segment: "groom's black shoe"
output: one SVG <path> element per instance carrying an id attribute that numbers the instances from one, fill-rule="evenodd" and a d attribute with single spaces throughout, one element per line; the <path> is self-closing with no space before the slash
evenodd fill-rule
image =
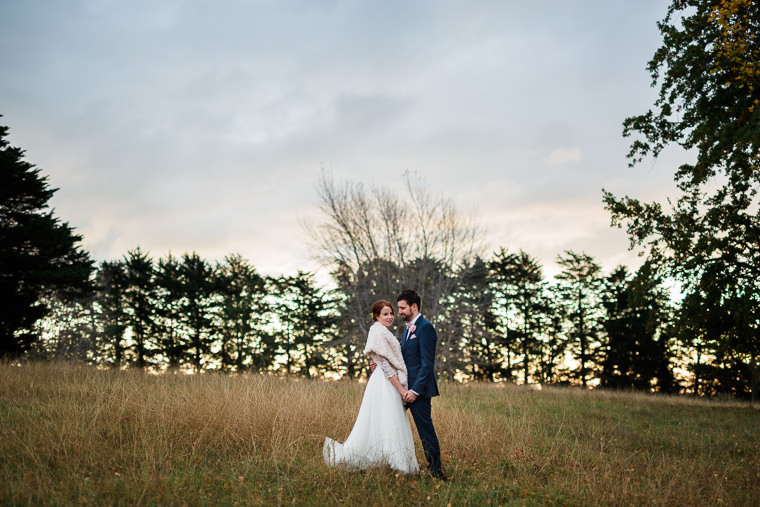
<path id="1" fill-rule="evenodd" d="M 442 469 L 437 469 L 439 470 L 429 470 L 430 475 L 434 478 L 443 482 L 445 482 L 448 480 L 446 475 L 445 474 Z"/>

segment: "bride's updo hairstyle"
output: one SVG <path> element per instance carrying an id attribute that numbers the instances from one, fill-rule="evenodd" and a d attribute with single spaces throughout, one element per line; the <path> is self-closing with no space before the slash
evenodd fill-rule
<path id="1" fill-rule="evenodd" d="M 372 304 L 371 310 L 372 314 L 372 319 L 376 322 L 382 311 L 385 306 L 389 307 L 394 315 L 395 315 L 392 304 L 388 301 L 384 300 L 379 300 Z"/>

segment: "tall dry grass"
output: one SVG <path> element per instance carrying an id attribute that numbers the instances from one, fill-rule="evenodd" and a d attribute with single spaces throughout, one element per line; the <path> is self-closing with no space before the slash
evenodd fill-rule
<path id="1" fill-rule="evenodd" d="M 450 482 L 441 483 L 423 475 L 406 478 L 386 469 L 352 473 L 324 467 L 320 448 L 325 435 L 344 440 L 350 431 L 361 400 L 364 383 L 308 381 L 265 376 L 183 375 L 151 375 L 136 371 L 103 371 L 88 367 L 48 364 L 4 365 L 0 366 L 0 503 L 13 505 L 90 504 L 141 505 L 367 504 L 619 505 L 644 504 L 681 505 L 758 505 L 760 493 L 760 411 L 751 406 L 689 399 L 562 389 L 527 390 L 512 386 L 476 385 L 445 385 L 432 406 Z M 423 466 L 424 457 L 418 444 L 418 458 Z"/>

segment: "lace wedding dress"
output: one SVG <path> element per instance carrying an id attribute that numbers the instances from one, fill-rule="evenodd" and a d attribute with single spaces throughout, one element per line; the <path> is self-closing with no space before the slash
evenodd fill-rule
<path id="1" fill-rule="evenodd" d="M 419 472 L 410 423 L 406 415 L 400 394 L 387 378 L 396 373 L 383 357 L 371 354 L 372 359 L 379 365 L 369 378 L 356 421 L 350 434 L 343 445 L 330 438 L 326 439 L 323 448 L 324 459 L 328 465 L 344 467 L 351 470 L 357 470 L 387 465 L 403 474 L 415 474 Z"/>

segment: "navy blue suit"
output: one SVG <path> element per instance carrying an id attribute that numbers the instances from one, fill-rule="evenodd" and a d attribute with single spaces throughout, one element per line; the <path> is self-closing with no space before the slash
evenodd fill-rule
<path id="1" fill-rule="evenodd" d="M 411 333 L 405 328 L 401 342 L 402 355 L 407 368 L 409 389 L 419 394 L 414 402 L 407 405 L 414 419 L 428 464 L 428 470 L 433 473 L 441 472 L 440 447 L 431 416 L 431 398 L 439 395 L 434 368 L 437 337 L 436 331 L 430 322 L 420 315 L 415 324 L 415 330 Z"/>

